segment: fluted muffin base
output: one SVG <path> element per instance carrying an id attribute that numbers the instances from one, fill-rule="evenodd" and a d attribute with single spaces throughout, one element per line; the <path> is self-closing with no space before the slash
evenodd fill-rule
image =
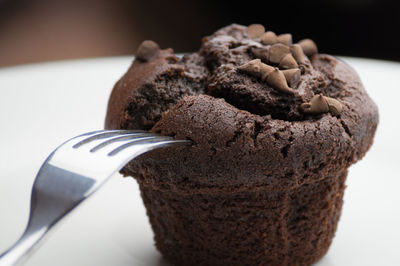
<path id="1" fill-rule="evenodd" d="M 347 170 L 343 170 L 334 176 L 327 177 L 312 184 L 304 184 L 289 191 L 266 191 L 259 188 L 250 191 L 226 193 L 216 192 L 210 189 L 208 193 L 192 193 L 185 195 L 171 191 L 161 191 L 138 181 L 143 199 L 155 236 L 156 245 L 159 251 L 168 259 L 176 265 L 308 265 L 320 259 L 327 251 L 332 241 L 341 212 L 343 200 Z"/>

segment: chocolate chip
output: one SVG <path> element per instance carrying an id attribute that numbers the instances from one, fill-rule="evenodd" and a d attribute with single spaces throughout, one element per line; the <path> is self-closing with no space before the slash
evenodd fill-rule
<path id="1" fill-rule="evenodd" d="M 238 67 L 238 71 L 239 70 L 249 75 L 259 78 L 261 78 L 262 81 L 266 81 L 267 77 L 274 69 L 275 68 L 266 64 L 262 63 L 260 59 L 256 59 L 249 61 L 249 62 Z"/>
<path id="2" fill-rule="evenodd" d="M 342 109 L 342 104 L 337 100 L 333 98 L 327 97 L 325 95 L 325 101 L 326 99 L 329 108 L 329 112 L 336 116 L 340 115 L 340 112 L 341 114 L 343 107 Z"/>
<path id="3" fill-rule="evenodd" d="M 278 42 L 283 44 L 288 45 L 292 44 L 292 35 L 289 33 L 285 33 L 287 34 L 281 34 L 278 36 L 277 37 Z"/>
<path id="4" fill-rule="evenodd" d="M 145 62 L 148 61 L 156 55 L 160 49 L 158 45 L 158 44 L 153 41 L 149 40 L 144 40 L 138 48 L 136 54 L 136 58 L 140 60 Z"/>
<path id="5" fill-rule="evenodd" d="M 296 68 L 292 69 L 284 70 L 282 71 L 287 81 L 287 82 L 292 88 L 297 86 L 297 85 L 300 80 L 301 73 L 300 69 Z"/>
<path id="6" fill-rule="evenodd" d="M 261 78 L 261 80 L 267 82 L 271 86 L 282 92 L 287 93 L 293 93 L 293 91 L 288 85 L 284 73 L 277 68 L 275 68 L 266 64 L 262 63 L 260 59 L 254 59 L 245 64 L 238 67 L 238 70 L 255 77 Z"/>
<path id="7" fill-rule="evenodd" d="M 275 68 L 269 65 L 262 63 L 261 63 L 260 67 L 261 79 L 262 81 L 266 81 L 268 76 L 269 76 L 269 74 L 273 72 L 275 69 Z"/>
<path id="8" fill-rule="evenodd" d="M 293 68 L 297 68 L 298 66 L 297 62 L 296 61 L 293 57 L 292 54 L 288 53 L 282 59 L 279 64 L 279 68 L 289 69 Z"/>
<path id="9" fill-rule="evenodd" d="M 323 95 L 319 94 L 313 97 L 309 103 L 305 103 L 301 104 L 300 108 L 304 113 L 315 114 L 320 114 L 325 113 L 329 111 L 329 107 L 325 97 Z"/>
<path id="10" fill-rule="evenodd" d="M 267 77 L 266 82 L 271 86 L 280 91 L 284 93 L 289 93 L 289 94 L 293 93 L 293 89 L 291 89 L 288 85 L 285 77 L 283 73 L 277 68 L 275 68 Z"/>
<path id="11" fill-rule="evenodd" d="M 271 45 L 277 43 L 278 41 L 277 35 L 273 32 L 272 31 L 268 31 L 262 35 L 261 38 L 261 43 L 265 45 Z"/>
<path id="12" fill-rule="evenodd" d="M 310 39 L 303 39 L 305 40 L 301 40 L 298 44 L 302 47 L 304 54 L 310 57 L 315 54 L 318 53 L 318 50 L 316 45 L 315 42 Z"/>
<path id="13" fill-rule="evenodd" d="M 247 74 L 260 78 L 261 76 L 261 65 L 262 63 L 260 59 L 255 59 L 238 67 L 238 71 L 239 70 Z"/>
<path id="14" fill-rule="evenodd" d="M 271 46 L 269 50 L 268 61 L 273 63 L 277 64 L 282 60 L 284 56 L 290 52 L 290 51 L 289 47 L 283 44 L 279 43 L 271 45 Z"/>
<path id="15" fill-rule="evenodd" d="M 136 54 L 136 58 L 143 61 L 147 61 L 149 60 L 157 54 L 160 49 L 158 44 L 151 40 L 146 40 L 142 42 L 138 48 Z"/>
<path id="16" fill-rule="evenodd" d="M 262 48 L 256 47 L 258 48 L 253 48 L 251 51 L 255 57 L 260 59 L 265 62 L 269 61 L 268 60 L 268 49 L 264 48 Z"/>
<path id="17" fill-rule="evenodd" d="M 251 38 L 257 38 L 262 36 L 265 31 L 265 29 L 263 25 L 259 24 L 252 24 L 247 27 L 247 35 Z"/>
<path id="18" fill-rule="evenodd" d="M 305 63 L 305 56 L 302 47 L 298 44 L 294 44 L 290 46 L 290 50 L 295 60 L 299 63 Z"/>

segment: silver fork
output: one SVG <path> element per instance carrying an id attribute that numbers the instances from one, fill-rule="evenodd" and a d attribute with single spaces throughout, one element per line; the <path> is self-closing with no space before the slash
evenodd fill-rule
<path id="1" fill-rule="evenodd" d="M 142 131 L 112 130 L 104 130 L 84 134 L 68 140 L 51 153 L 41 167 L 36 177 L 32 190 L 30 214 L 28 224 L 22 236 L 13 246 L 0 256 L 0 266 L 13 265 L 19 263 L 31 253 L 34 247 L 56 223 L 64 217 L 80 203 L 96 191 L 116 172 L 132 159 L 148 151 L 158 148 L 191 142 L 186 140 L 175 140 L 171 137 L 163 136 Z"/>

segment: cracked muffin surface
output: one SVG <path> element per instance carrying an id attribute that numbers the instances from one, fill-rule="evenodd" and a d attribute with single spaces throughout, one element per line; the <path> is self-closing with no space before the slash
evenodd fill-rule
<path id="1" fill-rule="evenodd" d="M 313 174 L 314 169 L 333 171 L 349 166 L 363 156 L 371 144 L 378 120 L 377 108 L 365 91 L 358 76 L 352 68 L 340 60 L 329 55 L 317 54 L 305 59 L 301 66 L 302 75 L 292 94 L 285 94 L 254 77 L 238 71 L 237 67 L 257 57 L 252 52 L 252 48 L 271 47 L 245 35 L 247 27 L 233 24 L 224 28 L 204 39 L 200 51 L 177 58 L 171 49 L 161 50 L 151 60 L 143 62 L 135 60 L 129 70 L 117 83 L 110 98 L 106 121 L 106 129 L 143 129 L 194 141 L 190 148 L 176 148 L 153 152 L 145 155 L 145 159 L 133 162 L 127 167 L 140 179 L 141 165 L 150 165 L 160 171 L 162 165 L 169 169 L 173 164 L 180 177 L 173 172 L 162 177 L 172 186 L 218 186 L 223 190 L 231 186 L 254 184 L 273 189 L 287 189 L 292 186 L 315 181 L 321 173 Z M 300 105 L 311 100 L 318 93 L 338 99 L 344 108 L 338 117 L 329 113 L 312 115 L 301 112 Z M 191 158 L 184 162 L 170 158 L 161 158 L 163 153 L 171 153 L 180 158 Z"/>
<path id="2" fill-rule="evenodd" d="M 173 147 L 152 151 L 130 162 L 122 171 L 124 175 L 133 177 L 138 181 L 142 196 L 155 236 L 156 246 L 169 260 L 178 265 L 308 265 L 316 261 L 326 253 L 333 238 L 340 215 L 348 167 L 362 158 L 371 146 L 378 122 L 378 109 L 366 92 L 356 72 L 344 62 L 332 56 L 318 53 L 315 43 L 308 39 L 293 43 L 291 35 L 266 32 L 261 25 L 248 27 L 232 24 L 203 39 L 199 51 L 179 57 L 170 49 L 161 50 L 155 43 L 142 44 L 138 51 L 138 55 L 125 75 L 116 83 L 109 100 L 105 128 L 110 129 L 143 129 L 180 139 L 192 140 L 190 146 Z"/>

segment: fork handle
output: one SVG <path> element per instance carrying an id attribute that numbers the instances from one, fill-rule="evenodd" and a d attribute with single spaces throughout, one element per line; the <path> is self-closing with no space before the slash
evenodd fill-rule
<path id="1" fill-rule="evenodd" d="M 94 185 L 91 179 L 60 169 L 49 164 L 42 166 L 35 181 L 34 187 L 31 198 L 31 207 L 29 221 L 25 231 L 19 240 L 13 246 L 0 256 L 0 266 L 4 266 L 17 265 L 36 249 L 38 242 L 63 218 L 89 196 L 84 194 Z M 45 182 L 49 183 L 51 179 L 55 183 L 61 179 L 66 179 L 71 183 L 78 179 L 80 180 L 79 187 L 72 191 L 77 193 L 67 201 L 64 200 L 66 196 L 56 191 L 48 189 L 45 193 L 39 193 L 42 189 L 41 182 Z M 67 187 L 63 187 L 64 191 L 71 192 Z"/>
<path id="2" fill-rule="evenodd" d="M 0 256 L 0 266 L 6 266 L 17 265 L 22 263 L 24 259 L 26 259 L 31 252 L 35 246 L 45 235 L 48 231 L 48 228 L 42 228 L 34 231 L 25 231 L 24 233 L 15 244 L 2 254 Z"/>

